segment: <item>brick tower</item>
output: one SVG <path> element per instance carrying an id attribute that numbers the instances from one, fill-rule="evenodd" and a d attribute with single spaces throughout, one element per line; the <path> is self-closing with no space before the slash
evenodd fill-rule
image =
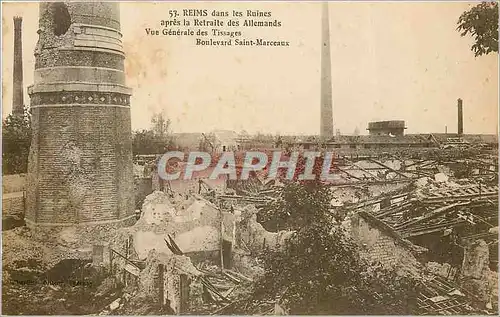
<path id="1" fill-rule="evenodd" d="M 22 46 L 22 17 L 17 16 L 13 18 L 14 24 L 14 52 L 13 75 L 13 94 L 12 113 L 15 115 L 23 115 L 24 111 L 24 92 L 23 79 Z"/>
<path id="2" fill-rule="evenodd" d="M 130 89 L 125 86 L 124 57 L 120 29 L 119 3 L 113 2 L 89 2 L 84 3 L 70 2 L 40 2 L 39 7 L 39 37 L 35 52 L 35 64 L 34 83 L 28 90 L 31 102 L 33 135 L 29 157 L 26 222 L 29 226 L 120 223 L 133 217 L 134 206 L 131 137 Z"/>

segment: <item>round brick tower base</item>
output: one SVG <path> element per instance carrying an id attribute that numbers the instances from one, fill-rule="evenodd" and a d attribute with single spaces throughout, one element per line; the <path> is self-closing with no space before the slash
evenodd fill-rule
<path id="1" fill-rule="evenodd" d="M 111 2 L 106 3 L 92 2 L 79 3 L 73 2 L 40 2 L 39 38 L 35 51 L 36 62 L 33 86 L 29 87 L 31 103 L 33 135 L 29 157 L 26 222 L 30 226 L 53 226 L 111 224 L 125 224 L 134 218 L 134 206 L 130 106 L 130 89 L 125 86 L 124 59 L 120 29 L 119 4 Z"/>

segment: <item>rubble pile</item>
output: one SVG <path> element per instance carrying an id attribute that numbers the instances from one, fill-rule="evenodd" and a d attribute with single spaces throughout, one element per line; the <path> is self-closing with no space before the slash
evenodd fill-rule
<path id="1" fill-rule="evenodd" d="M 498 279 L 497 267 L 498 219 L 498 185 L 494 182 L 478 181 L 474 179 L 456 178 L 451 170 L 444 166 L 432 177 L 423 177 L 416 180 L 402 191 L 387 194 L 360 202 L 350 207 L 352 212 L 362 214 L 374 227 L 389 233 L 394 239 L 407 242 L 406 250 L 410 250 L 414 247 L 422 247 L 427 250 L 419 257 L 419 261 L 425 264 L 425 269 L 419 268 L 423 273 L 422 288 L 419 300 L 420 313 L 438 314 L 486 313 L 497 311 Z M 373 232 L 363 239 L 377 239 Z M 490 258 L 489 251 L 493 251 L 496 256 Z M 375 259 L 384 262 L 384 258 L 375 256 Z M 377 255 L 374 249 L 370 249 L 371 254 Z M 380 242 L 373 244 L 379 246 Z M 393 254 L 399 253 L 394 250 Z"/>
<path id="2" fill-rule="evenodd" d="M 275 249 L 284 244 L 293 232 L 268 232 L 256 221 L 257 209 L 252 205 L 234 208 L 229 212 L 223 211 L 205 198 L 196 194 L 179 194 L 156 191 L 145 198 L 140 219 L 132 226 L 117 230 L 107 246 L 113 256 L 111 266 L 114 272 L 124 272 L 128 277 L 125 283 L 134 288 L 134 292 L 127 292 L 127 298 L 100 313 L 105 314 L 152 312 L 159 313 L 165 310 L 177 313 L 190 311 L 198 313 L 221 309 L 251 291 L 251 285 L 254 279 L 263 273 L 256 259 L 255 255 L 265 249 Z M 221 268 L 222 260 L 227 257 L 231 259 L 231 269 Z M 221 241 L 232 246 L 230 250 L 221 252 Z M 145 303 L 156 303 L 154 307 Z"/>
<path id="3" fill-rule="evenodd" d="M 286 314 L 286 306 L 275 300 L 254 302 L 251 296 L 254 284 L 264 272 L 258 257 L 263 251 L 284 248 L 294 231 L 268 232 L 256 219 L 261 207 L 279 196 L 284 184 L 253 179 L 251 183 L 235 183 L 223 192 L 202 181 L 197 181 L 199 194 L 184 191 L 180 193 L 173 190 L 155 191 L 141 199 L 137 222 L 127 227 L 104 225 L 91 227 L 71 226 L 39 230 L 20 227 L 3 232 L 4 248 L 4 270 L 3 279 L 7 298 L 20 297 L 19 301 L 12 299 L 6 311 L 41 314 L 55 312 L 108 315 L 219 314 L 238 312 L 261 314 Z M 331 213 L 343 215 L 338 219 L 360 242 L 363 255 L 384 265 L 399 266 L 401 274 L 410 274 L 421 280 L 417 306 L 420 314 L 490 313 L 497 310 L 498 276 L 496 265 L 498 233 L 498 184 L 482 177 L 459 178 L 456 167 L 436 163 L 430 168 L 421 167 L 416 178 L 417 166 L 428 164 L 426 160 L 408 162 L 386 159 L 382 161 L 359 164 L 345 169 L 344 181 L 350 177 L 355 179 L 355 183 L 331 186 Z M 26 292 L 39 306 L 38 310 L 23 309 L 21 304 Z M 80 304 L 83 299 L 97 304 Z M 142 178 L 137 167 L 136 176 Z"/>

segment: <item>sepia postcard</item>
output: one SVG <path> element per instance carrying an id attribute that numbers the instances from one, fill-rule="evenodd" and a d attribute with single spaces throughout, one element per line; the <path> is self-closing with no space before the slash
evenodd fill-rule
<path id="1" fill-rule="evenodd" d="M 280 1 L 271 2 L 85 1 L 2 1 L 2 23 L 2 315 L 498 315 L 498 104 L 499 92 L 498 39 L 498 2 Z"/>

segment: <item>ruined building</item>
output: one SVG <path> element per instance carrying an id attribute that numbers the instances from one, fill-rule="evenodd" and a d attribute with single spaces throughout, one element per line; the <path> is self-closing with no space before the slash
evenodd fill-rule
<path id="1" fill-rule="evenodd" d="M 39 6 L 39 38 L 35 50 L 35 64 L 34 83 L 28 90 L 31 102 L 33 132 L 29 158 L 26 221 L 29 225 L 58 225 L 115 223 L 134 217 L 130 100 L 131 90 L 125 86 L 124 57 L 120 29 L 119 3 L 81 2 L 41 2 Z"/>
<path id="2" fill-rule="evenodd" d="M 24 112 L 23 70 L 22 55 L 22 17 L 17 16 L 13 18 L 14 24 L 14 46 L 13 79 L 13 94 L 12 113 L 15 115 L 22 115 Z"/>
<path id="3" fill-rule="evenodd" d="M 320 130 L 320 136 L 326 138 L 332 137 L 334 133 L 333 126 L 332 92 L 331 65 L 330 40 L 329 23 L 328 2 L 324 2 L 322 5 L 322 37 L 321 60 L 321 107 Z"/>

